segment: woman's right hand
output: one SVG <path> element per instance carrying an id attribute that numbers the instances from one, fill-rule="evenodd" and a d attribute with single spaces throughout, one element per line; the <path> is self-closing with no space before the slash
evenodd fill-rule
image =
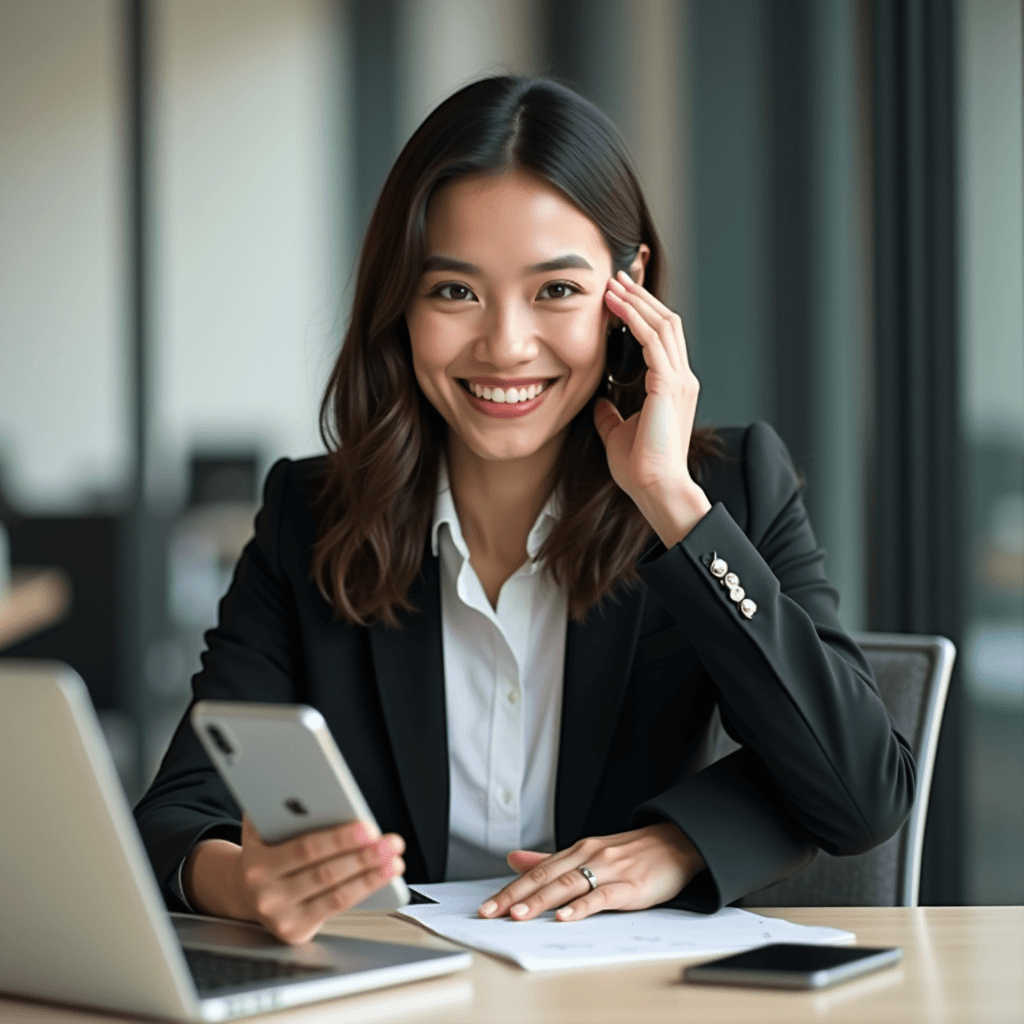
<path id="1" fill-rule="evenodd" d="M 183 877 L 185 893 L 193 907 L 200 912 L 259 922 L 281 940 L 295 945 L 310 940 L 326 919 L 357 904 L 404 872 L 404 839 L 395 833 L 381 836 L 371 824 L 357 821 L 309 833 L 275 845 L 264 844 L 248 817 L 243 817 L 241 846 L 219 839 L 200 843 L 189 857 Z"/>

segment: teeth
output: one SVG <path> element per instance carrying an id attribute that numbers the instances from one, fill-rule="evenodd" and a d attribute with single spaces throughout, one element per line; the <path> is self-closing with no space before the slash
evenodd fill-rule
<path id="1" fill-rule="evenodd" d="M 527 387 L 516 388 L 512 387 L 505 389 L 498 387 L 484 386 L 471 382 L 467 382 L 471 391 L 476 397 L 499 404 L 515 404 L 535 399 L 545 388 L 547 384 L 532 384 Z"/>

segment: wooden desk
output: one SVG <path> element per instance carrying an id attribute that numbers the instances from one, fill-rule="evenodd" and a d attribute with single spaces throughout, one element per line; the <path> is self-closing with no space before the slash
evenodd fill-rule
<path id="1" fill-rule="evenodd" d="M 66 576 L 61 570 L 52 568 L 17 568 L 13 570 L 10 591 L 0 599 L 0 649 L 7 647 L 59 621 L 66 613 L 70 605 L 70 585 Z"/>
<path id="2" fill-rule="evenodd" d="M 483 954 L 474 954 L 474 967 L 458 975 L 252 1019 L 265 1024 L 350 1024 L 365 1021 L 419 1022 L 423 1024 L 601 1024 L 615 1022 L 787 1022 L 891 1022 L 901 1024 L 924 1022 L 995 1024 L 1024 1021 L 1024 907 L 972 907 L 964 908 L 903 908 L 765 909 L 760 912 L 808 924 L 826 924 L 854 931 L 860 945 L 901 945 L 907 953 L 899 966 L 819 993 L 799 993 L 689 985 L 678 980 L 684 960 L 534 975 Z M 335 933 L 429 945 L 443 944 L 416 924 L 388 915 L 365 915 L 336 917 L 324 930 Z M 0 1000 L 0 1019 L 6 1024 L 94 1024 L 105 1017 L 42 1005 Z"/>

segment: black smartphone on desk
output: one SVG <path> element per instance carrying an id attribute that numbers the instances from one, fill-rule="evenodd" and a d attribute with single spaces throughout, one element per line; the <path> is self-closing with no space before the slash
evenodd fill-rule
<path id="1" fill-rule="evenodd" d="M 900 962 L 903 956 L 902 948 L 873 948 L 782 943 L 763 946 L 686 968 L 682 974 L 687 982 L 798 989 L 821 989 Z"/>

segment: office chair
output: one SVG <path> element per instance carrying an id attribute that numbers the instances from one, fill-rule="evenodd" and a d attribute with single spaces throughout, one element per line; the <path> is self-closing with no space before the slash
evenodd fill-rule
<path id="1" fill-rule="evenodd" d="M 945 637 L 875 633 L 853 634 L 873 670 L 885 704 L 902 734 L 909 740 L 917 768 L 917 791 L 910 817 L 893 837 L 870 851 L 855 856 L 833 857 L 821 851 L 808 866 L 792 877 L 745 898 L 743 906 L 917 906 L 921 859 L 927 809 L 941 720 L 956 652 L 953 643 Z"/>

